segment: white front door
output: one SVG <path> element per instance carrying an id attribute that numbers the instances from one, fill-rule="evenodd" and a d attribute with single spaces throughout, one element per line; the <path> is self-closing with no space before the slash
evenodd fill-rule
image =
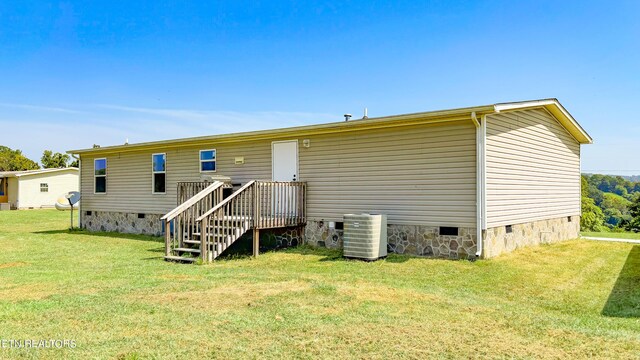
<path id="1" fill-rule="evenodd" d="M 289 141 L 282 141 L 272 142 L 272 173 L 273 181 L 289 182 L 299 180 L 298 171 L 298 140 L 291 140 Z M 269 192 L 272 206 L 271 214 L 279 218 L 291 215 L 286 213 L 285 208 L 289 205 L 289 211 L 298 207 L 295 203 L 294 188 L 286 186 L 277 186 Z"/>
<path id="2" fill-rule="evenodd" d="M 273 181 L 299 181 L 298 168 L 298 140 L 290 140 L 288 141 L 282 141 L 272 142 L 272 175 Z"/>

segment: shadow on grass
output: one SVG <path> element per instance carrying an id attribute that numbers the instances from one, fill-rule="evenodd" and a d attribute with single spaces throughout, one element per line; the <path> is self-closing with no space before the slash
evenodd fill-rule
<path id="1" fill-rule="evenodd" d="M 324 262 L 333 261 L 368 261 L 359 259 L 347 258 L 343 257 L 343 251 L 339 249 L 317 248 L 305 245 L 285 249 L 286 252 L 298 254 L 302 255 L 325 256 L 318 261 Z M 391 263 L 403 263 L 411 259 L 412 256 L 389 253 L 387 257 L 377 261 L 383 261 Z"/>
<path id="2" fill-rule="evenodd" d="M 602 311 L 602 315 L 611 317 L 628 318 L 640 318 L 640 246 L 634 246 L 631 250 L 605 305 Z"/>
<path id="3" fill-rule="evenodd" d="M 89 236 L 106 237 L 141 241 L 164 242 L 163 238 L 159 237 L 143 235 L 121 233 L 115 232 L 91 232 L 84 230 L 73 230 L 65 229 L 63 230 L 58 230 L 38 231 L 32 232 L 33 234 L 50 235 L 56 235 L 60 234 L 75 235 Z"/>
<path id="4" fill-rule="evenodd" d="M 152 261 L 150 260 L 157 261 L 164 261 L 164 257 L 162 256 L 158 256 L 156 257 L 150 257 L 142 258 L 139 260 L 148 261 Z"/>

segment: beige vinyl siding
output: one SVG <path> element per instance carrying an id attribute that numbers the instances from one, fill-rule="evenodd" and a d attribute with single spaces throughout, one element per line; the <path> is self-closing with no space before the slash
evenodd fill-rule
<path id="1" fill-rule="evenodd" d="M 164 214 L 176 206 L 176 181 L 196 181 L 200 179 L 198 153 L 202 149 L 217 149 L 217 174 L 231 176 L 233 183 L 244 183 L 253 179 L 271 180 L 271 141 L 299 140 L 299 179 L 308 183 L 307 203 L 308 217 L 313 220 L 341 221 L 344 213 L 381 212 L 389 214 L 389 222 L 399 224 L 458 226 L 470 227 L 475 226 L 476 159 L 475 128 L 470 121 L 438 125 L 402 127 L 387 129 L 354 131 L 338 134 L 277 138 L 267 141 L 258 141 L 224 144 L 213 144 L 167 151 L 167 195 L 151 194 L 151 154 L 158 151 L 124 153 L 108 156 L 107 195 L 93 195 L 93 158 L 83 156 L 83 210 L 120 211 Z M 245 165 L 234 165 L 234 157 L 244 156 Z M 310 148 L 302 146 L 303 139 L 310 139 Z"/>
<path id="2" fill-rule="evenodd" d="M 448 125 L 412 127 L 351 133 L 343 135 L 329 135 L 312 138 L 310 148 L 300 148 L 300 178 L 308 182 L 308 216 L 313 220 L 324 220 L 341 221 L 344 213 L 378 212 L 388 214 L 388 222 L 396 224 L 405 224 L 443 226 L 475 226 L 475 195 L 476 191 L 475 146 L 475 129 L 470 121 Z"/>
<path id="3" fill-rule="evenodd" d="M 71 191 L 78 191 L 79 187 L 79 175 L 77 170 L 58 171 L 53 173 L 46 173 L 23 176 L 18 178 L 19 186 L 18 205 L 20 209 L 35 208 L 53 208 L 59 197 L 60 197 Z M 40 183 L 44 183 L 48 185 L 48 192 L 41 192 Z"/>
<path id="4" fill-rule="evenodd" d="M 580 145 L 549 113 L 541 109 L 517 111 L 487 116 L 486 171 L 486 208 L 488 228 L 580 214 Z"/>
<path id="5" fill-rule="evenodd" d="M 8 200 L 12 207 L 16 208 L 18 207 L 19 183 L 18 178 L 12 177 L 8 179 Z"/>
<path id="6" fill-rule="evenodd" d="M 182 181 L 200 181 L 203 174 L 200 173 L 199 150 L 206 149 L 216 149 L 216 172 L 211 174 L 218 174 L 231 177 L 234 183 L 244 183 L 253 179 L 271 180 L 271 145 L 270 140 L 252 143 L 240 143 L 219 145 L 211 144 L 200 147 L 189 147 L 166 150 L 166 194 L 152 194 L 152 167 L 151 156 L 158 151 L 135 152 L 93 157 L 82 156 L 82 178 L 83 210 L 165 214 L 176 206 L 177 192 L 176 183 Z M 107 157 L 107 194 L 94 194 L 94 158 Z M 234 165 L 234 156 L 245 156 L 245 165 Z"/>

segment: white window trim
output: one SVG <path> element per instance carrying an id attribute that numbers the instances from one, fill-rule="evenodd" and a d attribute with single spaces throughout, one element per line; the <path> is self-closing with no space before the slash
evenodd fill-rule
<path id="1" fill-rule="evenodd" d="M 167 171 L 167 154 L 165 153 L 154 153 L 151 157 L 151 166 L 152 170 L 151 175 L 151 186 L 152 194 L 155 195 L 161 195 L 166 194 L 166 190 L 167 180 L 166 175 Z M 165 191 L 163 192 L 155 192 L 155 174 L 165 174 Z M 156 155 L 164 155 L 164 166 L 165 170 L 163 171 L 155 171 L 153 162 Z"/>
<path id="2" fill-rule="evenodd" d="M 95 158 L 94 160 L 93 173 L 94 171 L 94 183 L 93 181 L 94 193 L 96 195 L 106 195 L 108 190 L 107 186 L 108 166 L 108 161 L 106 157 L 104 158 Z M 95 164 L 97 160 L 105 160 L 105 175 L 96 175 L 95 173 L 96 171 Z M 105 179 L 105 192 L 96 192 L 96 183 L 95 179 L 98 177 L 104 177 Z"/>
<path id="3" fill-rule="evenodd" d="M 202 173 L 213 173 L 217 172 L 218 167 L 217 166 L 217 150 L 215 149 L 204 149 L 199 151 L 199 172 Z M 213 151 L 215 152 L 215 156 L 213 160 L 202 160 L 202 152 L 206 152 L 207 151 Z M 202 168 L 202 163 L 205 162 L 209 162 L 212 161 L 215 163 L 215 170 L 211 170 L 203 171 Z"/>

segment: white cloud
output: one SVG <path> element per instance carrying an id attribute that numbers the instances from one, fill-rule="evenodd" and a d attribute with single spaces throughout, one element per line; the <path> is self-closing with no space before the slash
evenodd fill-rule
<path id="1" fill-rule="evenodd" d="M 45 149 L 62 152 L 72 149 L 88 148 L 95 144 L 103 146 L 123 144 L 127 138 L 131 143 L 238 132 L 294 126 L 334 121 L 339 118 L 332 114 L 274 111 L 247 112 L 133 107 L 114 105 L 90 105 L 71 108 L 52 107 L 18 104 L 0 104 L 13 109 L 10 114 L 0 114 L 0 128 L 4 129 L 2 144 L 14 148 L 20 149 L 30 158 L 38 161 Z"/>
<path id="2" fill-rule="evenodd" d="M 34 105 L 24 104 L 0 103 L 0 107 L 19 109 L 26 110 L 41 112 L 51 112 L 73 114 L 79 114 L 84 113 L 81 111 L 65 108 Z"/>

